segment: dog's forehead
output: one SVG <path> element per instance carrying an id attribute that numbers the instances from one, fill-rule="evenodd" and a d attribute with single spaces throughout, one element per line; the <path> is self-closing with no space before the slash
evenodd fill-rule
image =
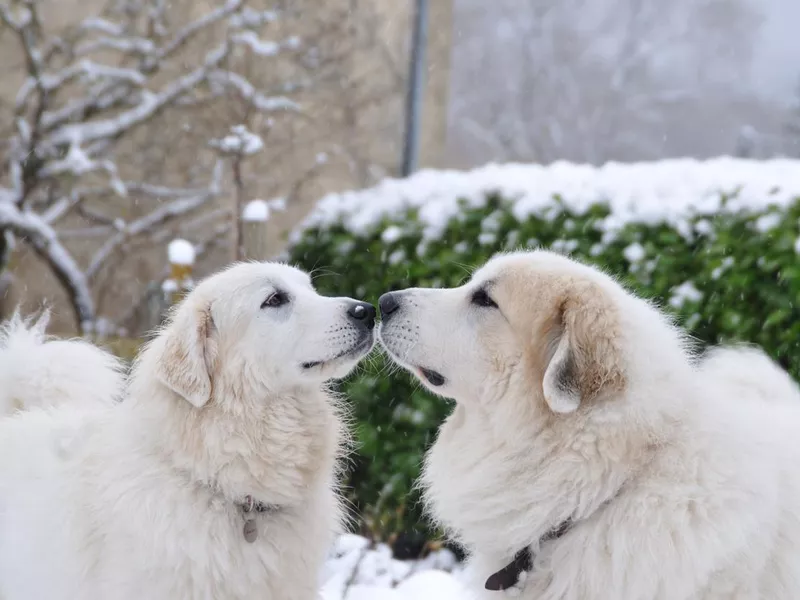
<path id="1" fill-rule="evenodd" d="M 271 281 L 274 285 L 278 285 L 282 284 L 288 287 L 308 288 L 313 286 L 309 274 L 293 266 L 281 263 L 263 263 L 265 266 L 264 274 L 265 278 Z"/>
<path id="2" fill-rule="evenodd" d="M 304 272 L 292 266 L 280 263 L 258 262 L 239 263 L 211 277 L 203 282 L 209 287 L 215 288 L 218 293 L 230 292 L 235 294 L 248 289 L 260 291 L 267 288 L 290 288 L 294 289 L 311 287 L 310 277 Z"/>
<path id="3" fill-rule="evenodd" d="M 580 275 L 580 265 L 567 257 L 548 251 L 539 250 L 531 252 L 518 252 L 499 255 L 492 259 L 472 277 L 472 281 L 480 285 L 487 285 L 507 293 L 531 293 L 535 291 L 537 296 L 548 295 L 549 290 L 557 294 L 562 282 Z"/>
<path id="4" fill-rule="evenodd" d="M 472 281 L 482 283 L 487 282 L 500 283 L 513 281 L 523 278 L 529 278 L 533 276 L 540 270 L 536 267 L 544 266 L 540 252 L 499 254 L 474 273 Z"/>

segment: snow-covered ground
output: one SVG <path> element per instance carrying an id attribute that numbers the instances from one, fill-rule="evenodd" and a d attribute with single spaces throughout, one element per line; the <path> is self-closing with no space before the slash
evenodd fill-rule
<path id="1" fill-rule="evenodd" d="M 393 558 L 389 547 L 383 544 L 372 544 L 363 537 L 348 534 L 340 537 L 337 541 L 325 568 L 323 578 L 325 582 L 319 600 L 464 600 L 469 597 L 466 589 L 462 583 L 462 568 L 451 551 L 443 550 L 435 552 L 420 560 L 414 561 L 398 561 Z"/>

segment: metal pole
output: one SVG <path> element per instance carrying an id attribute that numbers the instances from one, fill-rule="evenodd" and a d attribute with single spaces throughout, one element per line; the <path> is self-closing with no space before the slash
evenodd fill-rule
<path id="1" fill-rule="evenodd" d="M 404 178 L 414 172 L 417 168 L 419 149 L 419 129 L 424 85 L 425 53 L 427 42 L 428 0 L 415 0 L 415 8 L 410 57 L 409 80 L 407 90 L 405 113 L 405 133 L 401 170 L 401 174 Z"/>

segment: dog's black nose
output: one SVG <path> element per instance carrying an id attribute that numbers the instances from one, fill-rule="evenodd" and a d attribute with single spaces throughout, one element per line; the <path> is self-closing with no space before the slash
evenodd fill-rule
<path id="1" fill-rule="evenodd" d="M 390 292 L 382 295 L 379 299 L 379 305 L 383 321 L 388 321 L 392 314 L 396 312 L 400 305 L 397 295 L 394 293 Z"/>
<path id="2" fill-rule="evenodd" d="M 369 329 L 374 328 L 376 315 L 376 309 L 372 304 L 364 302 L 354 302 L 347 311 L 347 314 L 353 319 L 360 322 Z"/>

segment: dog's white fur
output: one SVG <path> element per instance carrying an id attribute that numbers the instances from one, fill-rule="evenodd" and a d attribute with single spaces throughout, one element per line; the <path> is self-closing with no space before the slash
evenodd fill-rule
<path id="1" fill-rule="evenodd" d="M 124 368 L 121 362 L 111 354 L 86 341 L 78 340 L 67 341 L 49 338 L 46 334 L 46 328 L 49 321 L 49 312 L 45 312 L 37 319 L 23 319 L 18 312 L 0 327 L 0 416 L 7 416 L 19 410 L 51 407 L 66 403 L 82 406 L 108 405 L 118 401 L 124 385 Z"/>
<path id="2" fill-rule="evenodd" d="M 337 407 L 324 382 L 346 375 L 373 344 L 373 331 L 346 314 L 356 301 L 318 296 L 305 273 L 284 265 L 265 263 L 238 264 L 201 282 L 178 307 L 170 321 L 137 359 L 124 401 L 112 407 L 77 408 L 67 403 L 56 409 L 28 411 L 0 420 L 0 598 L 7 600 L 247 599 L 308 600 L 317 596 L 319 570 L 343 515 L 335 488 L 344 432 Z M 241 504 L 247 495 L 276 509 L 256 516 L 259 536 L 252 544 L 244 540 Z M 275 306 L 261 304 L 273 297 Z"/>
<path id="3" fill-rule="evenodd" d="M 760 348 L 747 346 L 723 347 L 713 348 L 706 353 L 699 365 L 700 372 L 717 380 L 720 386 L 726 386 L 739 391 L 731 391 L 732 395 L 744 398 L 751 398 L 766 402 L 778 402 L 785 401 L 794 402 L 800 405 L 800 386 Z"/>
<path id="4" fill-rule="evenodd" d="M 581 600 L 796 599 L 800 595 L 800 403 L 792 402 L 797 390 L 777 366 L 747 350 L 720 351 L 697 364 L 682 333 L 652 305 L 634 296 L 601 271 L 547 251 L 501 255 L 476 272 L 469 283 L 454 289 L 410 289 L 396 293 L 397 309 L 381 324 L 380 339 L 390 355 L 435 392 L 457 401 L 426 458 L 422 481 L 431 515 L 468 549 L 474 590 L 479 598 L 499 598 L 510 593 L 483 591 L 487 577 L 507 565 L 519 550 L 530 545 L 536 556 L 533 569 L 515 592 L 530 600 Z M 538 544 L 543 535 L 570 517 L 576 523 L 563 537 Z M 422 368 L 443 376 L 444 385 L 431 385 Z M 487 307 L 483 291 L 498 305 Z M 774 377 L 771 383 L 756 381 L 761 375 Z"/>

